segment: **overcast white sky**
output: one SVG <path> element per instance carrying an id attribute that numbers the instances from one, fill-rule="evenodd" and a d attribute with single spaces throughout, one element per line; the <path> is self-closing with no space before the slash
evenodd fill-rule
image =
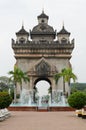
<path id="1" fill-rule="evenodd" d="M 55 28 L 59 32 L 62 26 L 62 22 L 64 21 L 65 29 L 72 33 L 71 34 L 70 40 L 71 39 L 75 38 L 75 48 L 72 54 L 71 63 L 72 63 L 73 71 L 77 76 L 78 78 L 78 82 L 86 82 L 86 37 L 86 0 L 0 0 L 0 76 L 7 76 L 7 72 L 8 74 L 9 70 L 13 70 L 13 67 L 15 63 L 15 60 L 13 51 L 11 47 L 11 38 L 13 38 L 16 40 L 15 32 L 19 31 L 20 30 L 22 25 L 22 21 L 24 21 L 24 25 L 26 30 L 29 31 L 29 29 L 32 29 L 37 23 L 37 16 L 41 14 L 42 10 L 43 7 L 45 12 L 49 17 L 49 24 Z"/>

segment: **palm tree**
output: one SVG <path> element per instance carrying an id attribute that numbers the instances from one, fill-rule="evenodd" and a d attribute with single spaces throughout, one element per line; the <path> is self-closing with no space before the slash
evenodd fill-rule
<path id="1" fill-rule="evenodd" d="M 19 82 L 21 89 L 22 92 L 22 80 L 26 83 L 30 81 L 29 77 L 28 77 L 27 73 L 24 72 L 20 70 L 19 81 Z"/>
<path id="2" fill-rule="evenodd" d="M 24 82 L 28 81 L 29 83 L 29 78 L 26 73 L 25 73 L 19 68 L 15 66 L 14 67 L 14 71 L 9 71 L 8 74 L 11 75 L 10 80 L 13 81 L 14 85 L 14 102 L 16 102 L 16 93 L 17 83 L 19 83 L 21 87 L 22 90 L 22 80 L 24 80 Z"/>
<path id="3" fill-rule="evenodd" d="M 61 73 L 56 73 L 54 76 L 54 77 L 56 84 L 57 84 L 60 77 L 61 77 Z"/>
<path id="4" fill-rule="evenodd" d="M 65 95 L 65 82 L 68 82 L 70 86 L 70 81 L 72 78 L 74 83 L 75 82 L 77 78 L 75 74 L 73 73 L 71 68 L 65 68 L 63 69 L 62 70 L 62 74 L 61 74 L 63 78 L 63 92 Z"/>
<path id="5" fill-rule="evenodd" d="M 63 71 L 64 74 L 65 72 L 65 80 L 66 82 L 70 82 L 70 79 L 73 79 L 73 82 L 75 82 L 77 78 L 75 74 L 73 73 L 71 68 L 69 68 L 61 70 Z"/>
<path id="6" fill-rule="evenodd" d="M 61 73 L 54 74 L 56 75 L 54 76 L 56 83 L 57 83 L 60 77 L 63 77 L 63 92 L 65 95 L 65 82 L 66 82 L 70 83 L 70 79 L 73 79 L 74 83 L 75 82 L 77 78 L 75 74 L 73 73 L 71 68 L 66 68 L 62 69 Z"/>

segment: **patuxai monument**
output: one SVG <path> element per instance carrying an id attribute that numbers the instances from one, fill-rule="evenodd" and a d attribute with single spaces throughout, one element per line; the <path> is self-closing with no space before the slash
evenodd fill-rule
<path id="1" fill-rule="evenodd" d="M 22 71 L 27 73 L 28 77 L 30 78 L 30 82 L 28 83 L 24 83 L 23 81 L 22 90 L 27 90 L 29 95 L 29 101 L 31 98 L 31 103 L 35 102 L 36 98 L 36 93 L 35 93 L 37 81 L 38 82 L 42 80 L 43 80 L 47 81 L 50 85 L 50 89 L 51 91 L 50 95 L 50 99 L 52 103 L 56 103 L 56 95 L 59 95 L 60 99 L 63 93 L 63 81 L 61 77 L 56 85 L 56 83 L 54 77 L 54 76 L 56 73 L 60 73 L 63 68 L 66 68 L 71 67 L 70 58 L 71 60 L 72 55 L 71 55 L 74 48 L 74 39 L 70 41 L 70 32 L 69 32 L 66 30 L 64 24 L 61 29 L 62 30 L 54 30 L 54 28 L 50 25 L 48 24 L 49 16 L 45 14 L 45 13 L 43 10 L 41 14 L 37 16 L 38 24 L 35 26 L 29 31 L 25 30 L 24 26 L 23 24 L 21 28 L 16 34 L 16 40 L 12 39 L 12 47 L 16 61 L 16 66 L 18 66 Z M 65 91 L 68 94 L 70 94 L 70 90 L 68 82 L 67 84 L 66 82 Z M 17 93 L 21 93 L 21 89 L 19 85 L 17 85 Z"/>

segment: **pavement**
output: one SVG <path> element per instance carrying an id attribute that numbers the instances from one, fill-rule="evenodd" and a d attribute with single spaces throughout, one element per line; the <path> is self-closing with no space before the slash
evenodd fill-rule
<path id="1" fill-rule="evenodd" d="M 1 122 L 0 123 L 0 130 L 86 130 L 86 119 L 82 119 L 81 117 L 77 117 L 75 116 L 75 112 L 38 112 L 22 111 L 11 111 L 11 117 L 10 117 L 7 119 Z"/>

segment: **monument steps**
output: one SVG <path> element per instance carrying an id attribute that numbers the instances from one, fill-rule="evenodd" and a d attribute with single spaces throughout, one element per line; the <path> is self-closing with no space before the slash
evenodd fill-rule
<path id="1" fill-rule="evenodd" d="M 49 107 L 46 108 L 46 109 L 42 107 L 42 108 L 39 109 L 38 107 L 32 107 L 34 106 L 30 107 L 29 106 L 25 107 L 17 107 L 19 106 L 15 107 L 10 106 L 9 108 L 8 106 L 8 110 L 13 111 L 29 111 L 27 112 L 31 111 L 42 112 L 48 112 L 61 111 L 75 111 L 75 109 L 70 107 L 65 107 L 59 106 L 55 107 L 57 106 L 53 107 L 55 106 Z M 86 110 L 86 107 L 83 109 Z"/>
<path id="2" fill-rule="evenodd" d="M 45 107 L 41 106 L 43 107 L 38 107 L 37 110 L 39 112 L 47 112 L 48 111 L 48 107 Z"/>
<path id="3" fill-rule="evenodd" d="M 38 112 L 48 112 L 48 110 L 46 109 L 38 109 Z"/>

